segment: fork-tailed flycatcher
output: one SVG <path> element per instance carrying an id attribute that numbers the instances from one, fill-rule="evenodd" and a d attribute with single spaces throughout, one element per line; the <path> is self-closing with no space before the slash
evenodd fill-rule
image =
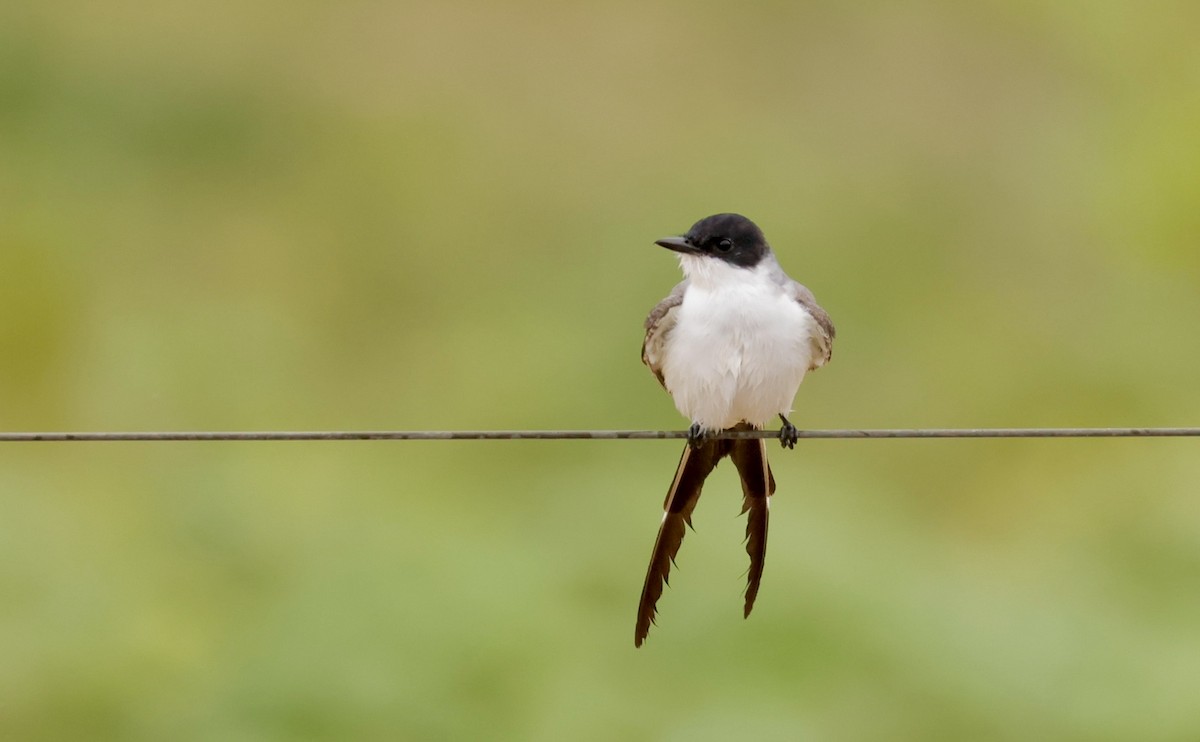
<path id="1" fill-rule="evenodd" d="M 738 214 L 718 214 L 698 221 L 684 236 L 659 239 L 656 244 L 676 252 L 685 277 L 646 319 L 642 358 L 672 397 L 678 410 L 691 421 L 688 441 L 665 499 L 663 520 L 655 542 L 638 609 L 634 646 L 642 645 L 656 616 L 656 607 L 706 478 L 722 458 L 729 455 L 740 475 L 743 492 L 743 513 L 748 513 L 746 548 L 751 560 L 743 614 L 748 617 L 758 592 L 764 566 L 770 497 L 776 490 L 763 439 L 714 439 L 718 431 L 762 429 L 775 415 L 782 420 L 780 439 L 784 447 L 794 447 L 799 432 L 786 417 L 805 374 L 830 360 L 835 331 L 828 314 L 817 304 L 811 291 L 785 275 L 761 231 L 752 221 Z"/>

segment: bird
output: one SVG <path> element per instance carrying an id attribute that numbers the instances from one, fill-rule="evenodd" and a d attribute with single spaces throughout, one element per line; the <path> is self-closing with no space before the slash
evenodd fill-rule
<path id="1" fill-rule="evenodd" d="M 758 594 L 765 561 L 770 497 L 775 493 L 775 481 L 767 459 L 767 441 L 761 438 L 717 438 L 719 432 L 761 430 L 777 415 L 782 423 L 779 438 L 783 448 L 794 448 L 800 433 L 788 418 L 804 375 L 830 361 L 836 330 L 827 312 L 818 305 L 812 291 L 786 275 L 758 225 L 741 214 L 721 213 L 698 220 L 685 234 L 656 240 L 655 244 L 677 253 L 684 279 L 647 316 L 641 358 L 671 397 L 678 411 L 690 421 L 686 444 L 664 502 L 664 511 L 639 600 L 634 647 L 641 647 L 657 617 L 657 606 L 707 476 L 723 458 L 730 457 L 740 477 L 743 494 L 742 513 L 747 514 L 746 549 L 750 558 L 743 615 L 748 618 Z"/>

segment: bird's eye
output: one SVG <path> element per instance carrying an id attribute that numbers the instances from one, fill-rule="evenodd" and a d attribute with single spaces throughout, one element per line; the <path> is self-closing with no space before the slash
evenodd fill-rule
<path id="1" fill-rule="evenodd" d="M 733 247 L 733 241 L 727 238 L 721 240 L 717 245 L 717 249 L 721 252 L 729 252 Z"/>

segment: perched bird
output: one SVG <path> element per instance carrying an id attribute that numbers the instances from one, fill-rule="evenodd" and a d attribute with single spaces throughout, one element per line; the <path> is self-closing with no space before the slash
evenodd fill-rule
<path id="1" fill-rule="evenodd" d="M 684 236 L 659 239 L 656 244 L 678 253 L 684 279 L 648 314 L 641 358 L 672 397 L 678 410 L 691 421 L 688 441 L 665 499 L 663 519 L 653 550 L 638 609 L 634 646 L 641 646 L 655 618 L 657 604 L 706 479 L 722 458 L 729 456 L 738 470 L 743 490 L 743 513 L 748 513 L 746 548 L 751 559 L 743 613 L 748 617 L 758 592 L 764 565 L 768 525 L 769 499 L 776 489 L 763 439 L 714 439 L 719 431 L 761 429 L 776 415 L 782 420 L 781 445 L 794 448 L 799 432 L 787 418 L 804 375 L 829 361 L 836 329 L 809 289 L 785 275 L 759 227 L 742 215 L 727 213 L 700 219 Z"/>

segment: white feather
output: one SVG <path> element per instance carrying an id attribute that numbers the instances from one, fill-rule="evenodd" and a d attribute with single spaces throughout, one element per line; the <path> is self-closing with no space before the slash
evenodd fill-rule
<path id="1" fill-rule="evenodd" d="M 798 387 L 811 364 L 813 349 L 810 339 L 819 330 L 813 316 L 786 291 L 784 282 L 788 280 L 771 254 L 753 268 L 742 268 L 708 256 L 680 255 L 681 267 L 690 281 L 678 311 L 677 321 L 663 347 L 662 368 L 665 384 L 680 412 L 707 430 L 720 430 L 744 421 L 761 427 L 777 415 L 790 413 Z"/>

